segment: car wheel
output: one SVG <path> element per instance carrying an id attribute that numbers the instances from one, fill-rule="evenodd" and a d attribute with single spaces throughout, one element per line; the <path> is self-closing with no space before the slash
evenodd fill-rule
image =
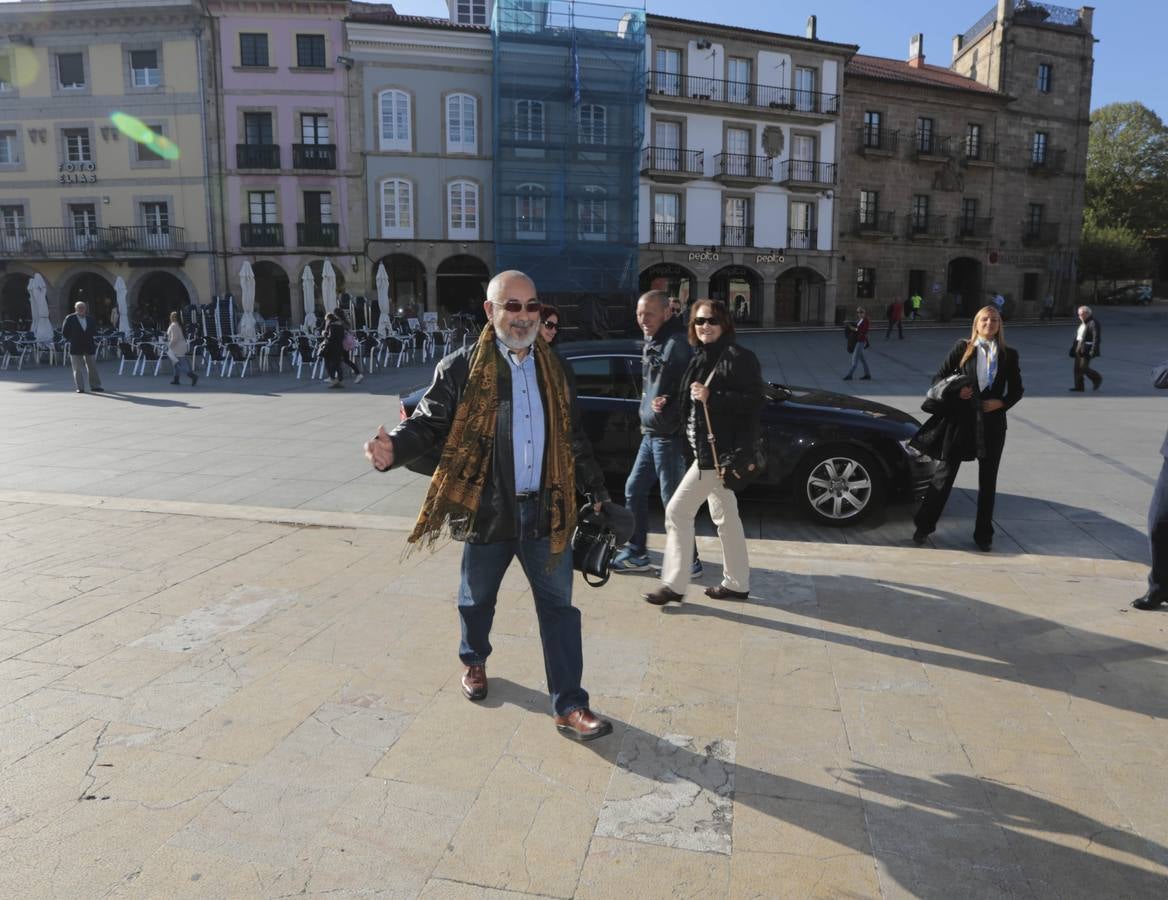
<path id="1" fill-rule="evenodd" d="M 847 526 L 859 522 L 874 509 L 882 505 L 886 488 L 886 478 L 878 463 L 868 452 L 855 448 L 827 448 L 816 452 L 801 466 L 796 484 L 796 495 L 799 502 L 817 523 L 833 526 Z"/>

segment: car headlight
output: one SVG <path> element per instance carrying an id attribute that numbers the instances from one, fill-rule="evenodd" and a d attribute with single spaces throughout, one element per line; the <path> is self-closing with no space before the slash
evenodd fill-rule
<path id="1" fill-rule="evenodd" d="M 905 454 L 911 459 L 915 461 L 926 462 L 930 462 L 931 458 L 910 445 L 911 439 L 905 439 L 898 442 Z"/>

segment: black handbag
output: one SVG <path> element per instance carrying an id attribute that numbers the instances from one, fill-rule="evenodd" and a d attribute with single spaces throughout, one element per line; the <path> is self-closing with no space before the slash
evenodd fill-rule
<path id="1" fill-rule="evenodd" d="M 607 583 L 611 574 L 611 563 L 616 551 L 616 533 L 603 513 L 595 512 L 591 504 L 586 504 L 578 514 L 576 528 L 571 539 L 571 546 L 574 569 L 582 573 L 586 584 L 592 587 L 600 587 Z"/>

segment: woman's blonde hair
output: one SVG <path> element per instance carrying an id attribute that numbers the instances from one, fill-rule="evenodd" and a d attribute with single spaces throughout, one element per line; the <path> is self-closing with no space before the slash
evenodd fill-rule
<path id="1" fill-rule="evenodd" d="M 983 307 L 974 314 L 971 329 L 971 334 L 962 357 L 958 365 L 960 368 L 974 354 L 978 337 L 977 330 L 977 321 L 980 315 L 987 311 L 993 312 L 999 318 L 999 328 L 995 339 L 999 348 L 999 352 L 1006 349 L 1006 343 L 1004 335 L 1004 322 L 997 307 L 991 304 Z"/>

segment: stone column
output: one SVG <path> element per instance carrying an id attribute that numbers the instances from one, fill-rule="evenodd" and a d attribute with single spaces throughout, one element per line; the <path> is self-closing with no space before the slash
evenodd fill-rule
<path id="1" fill-rule="evenodd" d="M 763 313 L 760 319 L 760 325 L 772 327 L 778 324 L 777 313 L 777 278 L 771 278 L 763 281 Z"/>
<path id="2" fill-rule="evenodd" d="M 424 310 L 429 311 L 433 311 L 437 310 L 437 279 L 436 266 L 428 265 L 425 274 L 425 296 L 422 303 L 419 307 L 419 312 Z"/>

